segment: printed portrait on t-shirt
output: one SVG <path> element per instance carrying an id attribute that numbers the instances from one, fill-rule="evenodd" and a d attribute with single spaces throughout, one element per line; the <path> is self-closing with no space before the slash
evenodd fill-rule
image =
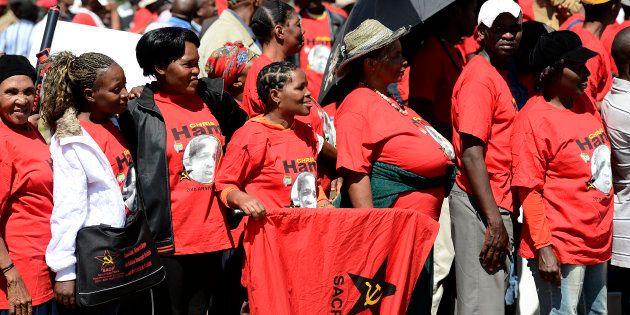
<path id="1" fill-rule="evenodd" d="M 215 171 L 221 152 L 221 147 L 220 142 L 216 137 L 209 135 L 202 135 L 194 138 L 188 143 L 184 152 L 183 160 L 183 164 L 191 179 L 200 183 L 208 184 L 213 183 Z"/>
<path id="2" fill-rule="evenodd" d="M 128 170 L 127 175 L 124 181 L 122 188 L 122 192 L 123 200 L 125 204 L 126 208 L 133 212 L 137 209 L 136 194 L 136 175 L 135 170 L 133 165 L 131 165 Z"/>
<path id="3" fill-rule="evenodd" d="M 308 63 L 309 69 L 319 74 L 324 74 L 326 66 L 331 52 L 331 48 L 325 45 L 318 44 L 309 50 L 308 55 Z"/>
<path id="4" fill-rule="evenodd" d="M 442 147 L 442 149 L 446 155 L 450 160 L 454 160 L 455 156 L 454 149 L 451 143 L 432 127 L 433 126 L 425 126 L 425 127 L 430 136 Z"/>
<path id="5" fill-rule="evenodd" d="M 591 171 L 592 177 L 589 185 L 600 191 L 607 194 L 610 193 L 612 186 L 612 172 L 610 159 L 611 153 L 610 149 L 605 145 L 599 145 L 593 152 L 591 160 Z"/>
<path id="6" fill-rule="evenodd" d="M 301 172 L 297 177 L 291 189 L 291 194 L 292 206 L 298 208 L 317 208 L 317 189 L 316 176 L 309 172 Z"/>

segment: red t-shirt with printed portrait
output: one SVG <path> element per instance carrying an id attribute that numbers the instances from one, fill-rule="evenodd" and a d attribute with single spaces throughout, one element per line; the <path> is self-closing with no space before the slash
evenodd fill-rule
<path id="1" fill-rule="evenodd" d="M 435 177 L 444 176 L 449 166 L 453 165 L 454 152 L 450 143 L 436 132 L 430 125 L 411 109 L 407 108 L 408 115 L 402 115 L 377 93 L 369 88 L 359 86 L 346 97 L 338 109 L 335 118 L 335 125 L 337 132 L 337 169 L 345 169 L 359 173 L 369 174 L 373 163 L 377 161 L 397 166 L 418 175 L 426 177 Z M 441 186 L 420 191 L 407 192 L 400 195 L 391 207 L 418 210 L 438 221 L 441 205 L 446 193 Z"/>
<path id="2" fill-rule="evenodd" d="M 305 71 L 308 82 L 308 87 L 314 99 L 318 99 L 320 92 L 323 79 L 323 75 L 332 49 L 332 41 L 329 17 L 327 11 L 320 17 L 314 17 L 305 10 L 301 11 L 301 24 L 304 35 L 304 44 L 299 54 L 300 62 L 300 67 Z"/>
<path id="3" fill-rule="evenodd" d="M 583 46 L 599 54 L 586 62 L 586 66 L 590 73 L 587 84 L 586 94 L 590 96 L 597 102 L 601 102 L 611 89 L 612 85 L 611 60 L 612 59 L 609 52 L 605 50 L 601 42 L 589 31 L 583 28 L 581 23 L 572 28 L 571 31 L 575 32 L 580 38 L 583 44 Z"/>
<path id="4" fill-rule="evenodd" d="M 230 234 L 226 226 L 223 210 L 214 191 L 214 184 L 224 142 L 224 137 L 217 121 L 208 108 L 197 94 L 174 96 L 156 92 L 154 99 L 164 119 L 166 130 L 166 153 L 168 161 L 168 169 L 172 218 L 176 255 L 211 252 L 228 248 L 233 246 Z"/>
<path id="5" fill-rule="evenodd" d="M 494 198 L 499 207 L 512 211 L 513 205 L 512 193 L 510 189 L 511 167 L 510 141 L 512 124 L 517 111 L 516 102 L 504 77 L 483 56 L 475 56 L 464 68 L 454 87 L 452 101 L 453 145 L 456 153 L 458 172 L 456 176 L 456 182 L 466 193 L 471 193 L 471 187 L 462 162 L 461 133 L 472 135 L 485 143 L 484 157 Z"/>
<path id="6" fill-rule="evenodd" d="M 88 121 L 81 120 L 80 124 L 94 140 L 105 155 L 111 165 L 113 173 L 122 191 L 126 185 L 128 179 L 135 182 L 133 170 L 133 161 L 127 143 L 118 127 L 110 120 L 103 124 L 99 124 Z"/>
<path id="7" fill-rule="evenodd" d="M 299 207 L 316 207 L 318 191 L 316 158 L 318 141 L 312 128 L 305 124 L 296 120 L 291 128 L 285 129 L 281 125 L 270 123 L 263 115 L 250 120 L 234 134 L 229 144 L 217 178 L 217 191 L 221 191 L 221 197 L 224 203 L 229 192 L 236 190 L 244 191 L 256 198 L 267 208 L 278 207 L 284 208 L 293 205 L 292 197 L 299 196 L 300 202 Z"/>
<path id="8" fill-rule="evenodd" d="M 512 141 L 513 171 L 512 185 L 516 187 L 524 187 L 542 191 L 544 209 L 552 237 L 551 242 L 561 264 L 589 265 L 607 261 L 611 258 L 612 238 L 613 199 L 610 143 L 601 119 L 592 101 L 584 95 L 574 99 L 573 109 L 560 109 L 546 102 L 542 96 L 532 97 L 514 121 Z M 526 258 L 536 258 L 536 250 L 530 230 L 540 230 L 540 226 L 531 226 L 525 217 L 521 243 L 521 255 Z"/>
<path id="9" fill-rule="evenodd" d="M 53 174 L 49 148 L 35 127 L 29 125 L 27 130 L 13 130 L 0 121 L 0 233 L 6 245 L 10 258 L 25 284 L 32 299 L 32 305 L 36 306 L 49 301 L 54 297 L 51 279 L 51 274 L 45 260 L 45 252 L 51 238 L 50 219 L 53 207 Z M 0 277 L 0 309 L 9 309 L 9 304 L 7 300 L 7 286 L 5 277 Z"/>
<path id="10" fill-rule="evenodd" d="M 451 98 L 454 86 L 465 63 L 462 55 L 456 48 L 434 36 L 430 36 L 416 53 L 413 58 L 411 63 L 410 88 L 410 97 L 424 99 L 430 101 L 432 104 L 431 108 L 422 109 L 423 114 L 425 112 L 431 114 L 426 117 L 434 127 L 444 135 L 449 140 L 452 131 L 451 120 Z"/>

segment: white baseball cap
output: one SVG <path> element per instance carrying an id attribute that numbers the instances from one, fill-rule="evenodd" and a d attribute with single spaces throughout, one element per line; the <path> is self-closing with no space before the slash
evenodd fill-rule
<path id="1" fill-rule="evenodd" d="M 515 1 L 511 0 L 488 0 L 481 6 L 480 11 L 478 17 L 478 24 L 483 24 L 488 27 L 492 27 L 495 20 L 499 15 L 504 13 L 508 13 L 517 18 L 521 15 L 521 8 Z"/>

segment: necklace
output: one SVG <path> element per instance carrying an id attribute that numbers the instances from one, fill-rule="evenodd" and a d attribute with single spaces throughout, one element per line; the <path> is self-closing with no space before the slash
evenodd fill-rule
<path id="1" fill-rule="evenodd" d="M 400 104 L 396 101 L 394 101 L 389 97 L 379 91 L 375 89 L 374 88 L 374 92 L 375 92 L 382 98 L 386 101 L 395 109 L 401 114 L 405 116 L 409 115 L 408 114 L 408 111 L 406 110 L 402 104 Z"/>

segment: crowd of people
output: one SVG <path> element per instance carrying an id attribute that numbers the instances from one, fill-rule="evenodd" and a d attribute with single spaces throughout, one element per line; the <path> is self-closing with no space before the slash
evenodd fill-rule
<path id="1" fill-rule="evenodd" d="M 80 6 L 66 0 L 0 0 L 0 271 L 0 314 L 249 314 L 246 290 L 241 282 L 243 230 L 248 220 L 262 220 L 272 208 L 411 208 L 440 223 L 440 231 L 414 291 L 407 314 L 510 314 L 517 302 L 535 305 L 539 314 L 608 314 L 608 291 L 621 291 L 622 314 L 630 314 L 630 107 L 630 13 L 630 0 L 455 0 L 420 26 L 391 29 L 375 19 L 364 19 L 356 28 L 341 33 L 354 1 L 295 0 L 148 0 L 120 2 L 82 0 Z M 77 236 L 82 228 L 101 225 L 124 227 L 130 215 L 143 212 L 167 276 L 158 286 L 100 306 L 77 307 Z M 60 20 L 142 34 L 135 51 L 137 63 L 151 83 L 128 90 L 124 69 L 110 57 L 96 51 L 77 55 L 65 50 L 48 58 L 40 103 L 36 107 L 36 71 L 28 61 L 32 29 L 50 6 L 60 6 Z M 319 104 L 324 75 L 336 41 L 342 48 L 342 60 L 332 71 L 351 88 L 329 104 Z M 536 294 L 519 294 L 523 266 L 530 271 Z"/>

